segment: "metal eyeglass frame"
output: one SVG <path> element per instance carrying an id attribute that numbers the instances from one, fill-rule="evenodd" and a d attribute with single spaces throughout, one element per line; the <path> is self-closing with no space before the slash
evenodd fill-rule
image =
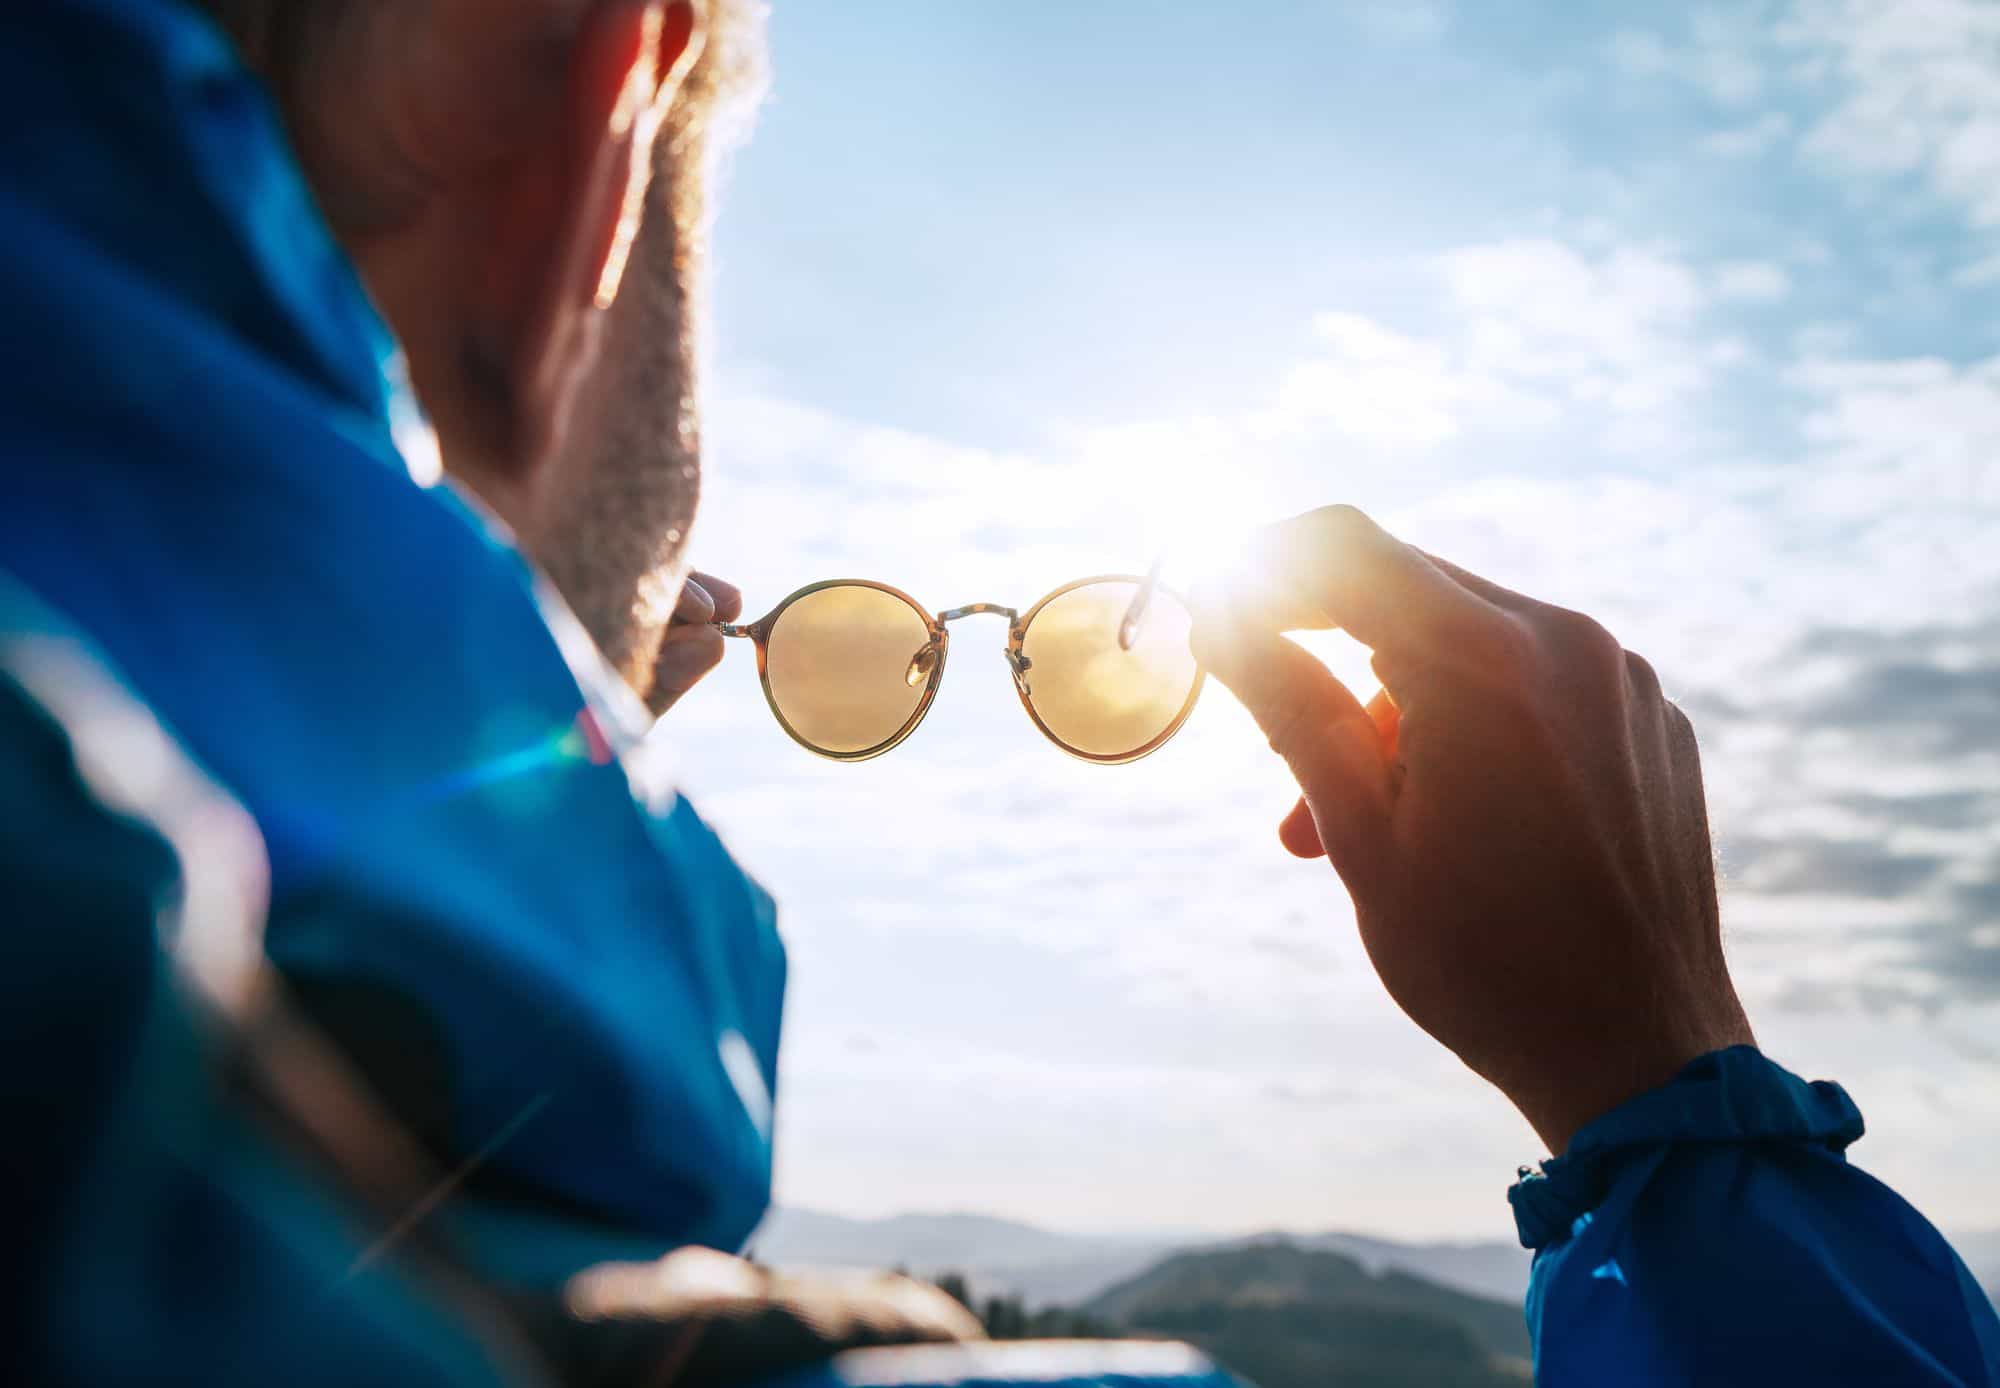
<path id="1" fill-rule="evenodd" d="M 1026 713 L 1045 737 L 1070 755 L 1095 764 L 1112 765 L 1131 763 L 1157 750 L 1179 731 L 1193 711 L 1207 676 L 1199 665 L 1183 706 L 1160 733 L 1140 747 L 1124 753 L 1098 754 L 1075 747 L 1056 734 L 1035 710 L 1028 673 L 1033 664 L 1024 651 L 1025 636 L 1034 620 L 1052 601 L 1076 589 L 1103 583 L 1131 583 L 1139 586 L 1119 626 L 1119 647 L 1129 650 L 1155 591 L 1173 592 L 1158 582 L 1159 564 L 1148 575 L 1108 574 L 1076 579 L 1047 593 L 1025 612 L 1001 604 L 978 602 L 931 613 L 908 594 L 889 584 L 867 579 L 830 579 L 807 585 L 786 596 L 767 614 L 751 623 L 710 623 L 725 637 L 748 638 L 754 642 L 760 684 L 773 715 L 787 736 L 816 755 L 840 762 L 866 761 L 892 750 L 910 736 L 928 713 L 942 680 L 949 649 L 948 623 L 973 615 L 999 615 L 1010 621 L 1006 654 L 1016 692 Z M 861 587 L 880 591 L 901 600 L 924 621 L 929 640 L 912 658 L 913 673 L 932 650 L 937 653 L 929 665 L 924 691 L 906 722 L 885 740 L 868 748 L 844 752 L 825 749 L 802 737 L 786 718 L 772 692 L 768 670 L 769 638 L 788 607 L 810 594 L 836 587 Z"/>

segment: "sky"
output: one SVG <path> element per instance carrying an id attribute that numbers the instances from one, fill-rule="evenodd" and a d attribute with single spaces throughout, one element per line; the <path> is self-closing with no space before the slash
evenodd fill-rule
<path id="1" fill-rule="evenodd" d="M 1595 614 L 1655 664 L 1700 731 L 1723 879 L 1725 939 L 1760 1041 L 1784 1065 L 1849 1086 L 1871 1129 L 1852 1154 L 1949 1230 L 2000 1226 L 2000 549 L 2000 5 L 1965 0 L 1505 6 L 1425 0 L 1246 0 L 1245 4 L 775 2 L 770 96 L 727 176 L 715 238 L 704 501 L 694 560 L 743 586 L 752 616 L 818 578 L 878 577 L 938 608 L 985 600 L 1022 607 L 1069 578 L 1169 561 L 1198 571 L 1264 521 L 1335 500 L 1360 504 L 1404 537 L 1512 587 Z M 1145 762 L 1113 769 L 1067 759 L 1022 717 L 991 618 L 962 623 L 929 721 L 890 756 L 853 766 L 811 758 L 771 721 L 746 644 L 671 715 L 683 784 L 779 900 L 794 969 L 779 1095 L 778 1200 L 848 1214 L 975 1209 L 1079 1230 L 1348 1228 L 1398 1237 L 1511 1238 L 1505 1186 L 1543 1151 L 1507 1104 L 1401 1016 L 1370 972 L 1332 870 L 1285 856 L 1274 830 L 1294 791 L 1243 711 L 1213 684 L 1180 737 Z M 1315 644 L 1367 693 L 1366 662 L 1336 637 Z"/>

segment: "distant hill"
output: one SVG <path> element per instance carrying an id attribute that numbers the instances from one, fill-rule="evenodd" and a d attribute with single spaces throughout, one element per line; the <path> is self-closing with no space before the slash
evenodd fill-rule
<path id="1" fill-rule="evenodd" d="M 870 1267 L 900 1264 L 924 1271 L 934 1259 L 944 1266 L 957 1266 L 967 1253 L 978 1253 L 980 1262 L 993 1253 L 1018 1248 L 1025 1239 L 1038 1256 L 1062 1238 L 994 1217 L 965 1214 L 904 1214 L 874 1219 L 853 1218 L 790 1207 L 773 1207 L 750 1241 L 757 1257 L 774 1263 L 792 1265 L 844 1264 Z"/>
<path id="2" fill-rule="evenodd" d="M 1519 1306 L 1473 1296 L 1395 1270 L 1376 1274 L 1345 1254 L 1274 1240 L 1174 1255 L 1078 1308 L 1092 1320 L 1194 1342 L 1264 1388 L 1406 1388 L 1518 1388 L 1530 1378 L 1528 1338 Z"/>
<path id="3" fill-rule="evenodd" d="M 1344 1253 L 1371 1270 L 1400 1270 L 1467 1293 L 1520 1305 L 1526 1295 L 1531 1254 L 1515 1240 L 1403 1242 L 1341 1232 L 1295 1237 L 1300 1246 Z M 1294 1237 L 1280 1232 L 1262 1237 Z"/>
<path id="4" fill-rule="evenodd" d="M 1512 1241 L 1402 1242 L 1343 1232 L 1300 1235 L 1280 1232 L 1226 1240 L 1198 1234 L 1076 1235 L 978 1214 L 907 1214 L 881 1219 L 856 1219 L 790 1208 L 774 1210 L 752 1245 L 765 1261 L 796 1266 L 902 1267 L 922 1275 L 963 1272 L 981 1295 L 1018 1295 L 1029 1307 L 1080 1305 L 1180 1250 L 1221 1250 L 1283 1238 L 1301 1247 L 1345 1254 L 1370 1271 L 1400 1271 L 1447 1288 L 1519 1306 L 1526 1289 L 1529 1255 Z M 1952 1241 L 1982 1286 L 2000 1303 L 2000 1229 L 1957 1234 Z"/>
<path id="5" fill-rule="evenodd" d="M 1297 1236 L 1281 1232 L 1226 1239 L 1201 1234 L 1081 1235 L 1056 1232 L 1019 1222 L 972 1214 L 909 1214 L 865 1221 L 799 1209 L 781 1208 L 773 1211 L 751 1245 L 757 1256 L 771 1263 L 798 1266 L 902 1267 L 923 1275 L 964 1272 L 981 1294 L 1004 1293 L 1018 1296 L 1031 1306 L 1078 1304 L 1141 1272 L 1170 1253 L 1191 1248 L 1227 1248 L 1284 1237 L 1302 1246 L 1344 1253 L 1371 1270 L 1397 1269 L 1461 1291 L 1518 1303 L 1526 1290 L 1528 1254 L 1516 1244 L 1495 1241 L 1406 1243 L 1341 1232 Z"/>
<path id="6" fill-rule="evenodd" d="M 1072 1305 L 1147 1267 L 1169 1252 L 1199 1239 L 1166 1235 L 1100 1236 L 1063 1234 L 1012 1221 L 971 1214 L 914 1214 L 862 1220 L 781 1207 L 771 1212 L 751 1242 L 753 1254 L 765 1262 L 787 1266 L 902 1268 L 924 1277 L 963 1273 L 977 1294 L 1017 1296 L 1030 1306 Z"/>
<path id="7" fill-rule="evenodd" d="M 1002 1335 L 1154 1334 L 1195 1341 L 1263 1388 L 1518 1388 L 1528 1380 L 1526 1335 L 1521 1310 L 1529 1256 L 1513 1242 L 1406 1243 L 1341 1232 L 1302 1236 L 1274 1234 L 1220 1241 L 1198 1235 L 1073 1236 L 1014 1221 L 969 1214 L 911 1215 L 864 1221 L 790 1209 L 775 1211 L 752 1244 L 755 1254 L 769 1262 L 799 1266 L 903 1267 L 922 1275 L 965 1274 L 959 1290 Z M 1956 1236 L 1952 1242 L 1985 1287 L 2000 1288 L 2000 1230 Z"/>

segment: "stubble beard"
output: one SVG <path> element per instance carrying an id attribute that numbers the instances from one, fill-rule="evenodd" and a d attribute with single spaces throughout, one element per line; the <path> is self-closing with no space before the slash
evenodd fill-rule
<path id="1" fill-rule="evenodd" d="M 659 648 L 684 579 L 686 549 L 700 493 L 700 436 L 695 374 L 695 331 L 700 257 L 675 211 L 671 175 L 665 170 L 656 178 L 618 297 L 605 316 L 599 359 L 575 404 L 557 484 L 533 553 L 607 659 L 643 699 L 651 696 Z"/>

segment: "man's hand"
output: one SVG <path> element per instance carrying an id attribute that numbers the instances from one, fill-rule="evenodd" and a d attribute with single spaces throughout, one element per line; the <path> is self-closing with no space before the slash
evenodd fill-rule
<path id="1" fill-rule="evenodd" d="M 776 1271 L 705 1248 L 687 1246 L 651 1263 L 610 1263 L 585 1268 L 570 1279 L 559 1301 L 531 1293 L 517 1301 L 538 1341 L 548 1347 L 561 1382 L 592 1384 L 670 1384 L 700 1388 L 785 1377 L 853 1348 L 977 1342 L 986 1337 L 978 1319 L 949 1294 L 898 1273 L 843 1274 Z"/>
<path id="2" fill-rule="evenodd" d="M 1195 655 L 1243 701 L 1298 780 L 1304 796 L 1279 829 L 1284 845 L 1299 856 L 1327 855 L 1353 896 L 1363 944 L 1391 996 L 1421 1026 L 1507 1094 L 1556 1154 L 1584 1122 L 1669 1078 L 1692 1057 L 1753 1038 L 1724 963 L 1698 750 L 1689 720 L 1664 697 L 1653 669 L 1587 617 L 1518 595 L 1404 545 L 1353 508 L 1332 506 L 1264 532 L 1265 567 L 1248 588 L 1198 603 Z M 1371 648 L 1384 694 L 1364 708 L 1330 671 L 1279 631 L 1337 625 Z"/>
<path id="3" fill-rule="evenodd" d="M 648 701 L 655 715 L 662 714 L 720 663 L 727 640 L 709 624 L 713 622 L 736 622 L 742 611 L 742 594 L 733 584 L 699 571 L 689 573 L 660 646 L 654 669 L 654 680 Z"/>

